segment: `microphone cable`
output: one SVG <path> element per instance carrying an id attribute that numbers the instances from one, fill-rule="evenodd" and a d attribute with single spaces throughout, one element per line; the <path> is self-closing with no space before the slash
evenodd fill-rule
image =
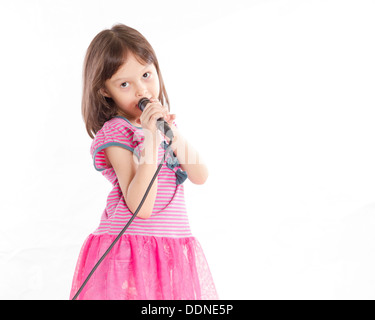
<path id="1" fill-rule="evenodd" d="M 122 230 L 120 232 L 108 248 L 95 265 L 92 269 L 79 289 L 72 299 L 72 300 L 76 300 L 79 295 L 97 268 L 120 238 L 127 229 L 138 213 L 145 201 L 152 186 L 162 167 L 165 161 L 166 157 L 169 152 L 171 148 L 172 143 L 172 139 L 171 139 L 166 149 L 162 159 L 149 185 L 138 207 Z"/>

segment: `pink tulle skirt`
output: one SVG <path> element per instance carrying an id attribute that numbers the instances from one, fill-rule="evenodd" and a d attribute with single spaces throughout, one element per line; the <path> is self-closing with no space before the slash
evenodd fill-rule
<path id="1" fill-rule="evenodd" d="M 213 280 L 202 249 L 198 241 L 193 237 L 181 238 L 159 237 L 135 235 L 128 235 L 124 234 L 118 241 L 96 270 L 81 292 L 77 299 L 96 300 L 119 300 L 123 299 L 152 300 L 181 300 L 218 299 Z M 72 299 L 91 270 L 116 237 L 112 235 L 96 235 L 90 234 L 86 240 L 81 250 L 74 275 L 70 298 Z"/>

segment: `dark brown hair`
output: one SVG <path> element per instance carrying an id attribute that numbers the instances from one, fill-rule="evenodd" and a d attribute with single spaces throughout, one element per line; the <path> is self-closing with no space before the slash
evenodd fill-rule
<path id="1" fill-rule="evenodd" d="M 92 139 L 105 123 L 118 114 L 118 108 L 113 100 L 102 95 L 99 89 L 103 88 L 106 80 L 111 78 L 126 60 L 129 52 L 133 53 L 139 62 L 143 64 L 148 64 L 153 63 L 158 73 L 160 88 L 158 100 L 164 105 L 165 103 L 169 107 L 169 101 L 160 70 L 158 61 L 154 51 L 149 43 L 141 33 L 134 29 L 122 24 L 116 24 L 110 29 L 104 30 L 97 34 L 88 47 L 84 61 L 83 72 L 82 114 L 88 134 Z"/>

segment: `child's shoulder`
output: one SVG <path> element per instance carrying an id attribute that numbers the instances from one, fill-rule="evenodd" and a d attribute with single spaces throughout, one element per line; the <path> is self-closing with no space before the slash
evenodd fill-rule
<path id="1" fill-rule="evenodd" d="M 91 153 L 94 154 L 108 146 L 113 145 L 122 146 L 128 149 L 133 151 L 138 145 L 142 140 L 142 130 L 138 130 L 138 128 L 133 126 L 126 118 L 120 117 L 115 117 L 105 122 L 101 129 L 96 133 L 95 137 L 92 142 L 91 147 Z"/>
<path id="2" fill-rule="evenodd" d="M 101 130 L 98 131 L 98 133 L 101 131 L 105 131 L 109 129 L 115 129 L 119 131 L 125 131 L 123 130 L 135 132 L 137 129 L 137 127 L 135 127 L 125 118 L 118 116 L 116 116 L 105 122 Z"/>
<path id="3" fill-rule="evenodd" d="M 141 128 L 134 127 L 127 119 L 119 116 L 117 116 L 105 122 L 101 129 L 97 132 L 94 141 L 112 137 L 112 136 L 123 135 L 128 136 L 129 138 L 133 136 L 135 133 L 138 137 L 139 132 Z"/>

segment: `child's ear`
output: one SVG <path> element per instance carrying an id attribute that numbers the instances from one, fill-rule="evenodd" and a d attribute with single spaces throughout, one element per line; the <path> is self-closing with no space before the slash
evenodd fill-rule
<path id="1" fill-rule="evenodd" d="M 105 88 L 101 88 L 100 91 L 101 94 L 105 97 L 111 98 L 110 94 L 109 94 Z"/>

